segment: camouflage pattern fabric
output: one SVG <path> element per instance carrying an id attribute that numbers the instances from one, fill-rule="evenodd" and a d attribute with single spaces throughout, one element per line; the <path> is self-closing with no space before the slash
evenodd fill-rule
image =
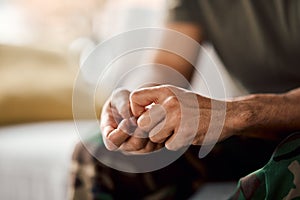
<path id="1" fill-rule="evenodd" d="M 238 184 L 238 187 L 235 193 L 230 199 L 233 200 L 248 200 L 252 199 L 279 200 L 300 200 L 300 132 L 292 135 L 286 139 L 277 147 L 270 160 L 264 167 L 243 178 L 241 178 Z"/>
<path id="2" fill-rule="evenodd" d="M 132 199 L 186 199 L 196 191 L 202 183 L 204 179 L 204 169 L 201 163 L 195 162 L 194 154 L 190 152 L 186 152 L 184 156 L 180 158 L 172 164 L 165 168 L 154 172 L 144 173 L 129 173 L 121 172 L 106 166 L 94 158 L 85 148 L 82 143 L 78 143 L 73 154 L 72 169 L 71 186 L 69 191 L 71 199 L 78 200 L 89 200 Z M 95 151 L 95 153 L 104 150 L 104 145 L 99 145 Z"/>
<path id="3" fill-rule="evenodd" d="M 69 192 L 69 199 L 78 200 L 95 200 L 126 199 L 153 199 L 157 200 L 174 199 L 188 199 L 205 181 L 234 180 L 238 180 L 239 177 L 244 176 L 252 171 L 261 167 L 267 162 L 271 155 L 277 144 L 272 142 L 239 138 L 233 138 L 225 141 L 217 145 L 209 155 L 203 159 L 198 158 L 199 146 L 192 146 L 177 160 L 165 168 L 153 172 L 145 173 L 129 173 L 121 172 L 106 166 L 93 157 L 85 148 L 87 146 L 94 146 L 93 154 L 106 150 L 103 144 L 99 140 L 99 132 L 96 138 L 84 142 L 85 146 L 81 143 L 77 145 L 73 154 L 72 168 L 71 169 L 72 173 Z M 95 139 L 98 143 L 94 143 Z"/>

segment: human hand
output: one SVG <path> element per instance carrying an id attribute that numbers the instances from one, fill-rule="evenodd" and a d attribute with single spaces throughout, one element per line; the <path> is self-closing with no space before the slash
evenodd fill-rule
<path id="1" fill-rule="evenodd" d="M 110 98 L 106 102 L 103 107 L 101 115 L 101 123 L 100 125 L 102 133 L 103 140 L 105 145 L 108 150 L 119 150 L 124 153 L 145 153 L 153 151 L 162 147 L 163 145 L 154 143 L 149 140 L 147 134 L 136 126 L 136 118 L 132 115 L 129 102 L 129 98 L 130 92 L 124 89 L 119 89 L 114 91 Z"/>
<path id="2" fill-rule="evenodd" d="M 169 85 L 160 85 L 162 86 L 151 87 L 139 89 L 133 92 L 130 97 L 130 104 L 133 115 L 138 118 L 137 125 L 143 130 L 149 130 L 149 137 L 152 142 L 157 143 L 164 143 L 166 148 L 170 150 L 176 150 L 180 148 L 191 144 L 198 145 L 202 145 L 204 141 L 208 144 L 223 140 L 238 132 L 243 126 L 243 116 L 239 114 L 239 110 L 237 106 L 234 110 L 234 102 L 217 101 L 200 95 L 184 89 Z M 214 120 L 210 126 L 211 118 L 212 113 L 217 120 Z M 210 128 L 213 134 L 207 135 L 208 128 Z M 155 105 L 148 109 L 146 107 L 154 103 Z M 222 120 L 222 118 L 225 114 L 226 111 L 226 119 Z M 211 106 L 213 102 L 215 106 Z"/>

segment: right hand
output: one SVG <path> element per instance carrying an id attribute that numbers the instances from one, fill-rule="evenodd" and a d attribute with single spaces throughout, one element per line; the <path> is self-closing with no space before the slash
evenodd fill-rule
<path id="1" fill-rule="evenodd" d="M 103 107 L 101 115 L 101 121 L 100 125 L 102 133 L 103 140 L 105 145 L 107 149 L 112 151 L 119 150 L 124 153 L 134 154 L 141 153 L 146 153 L 154 151 L 158 149 L 162 148 L 163 144 L 157 144 L 150 141 L 148 137 L 148 133 L 143 131 L 137 127 L 136 122 L 136 118 L 133 117 L 130 107 L 129 97 L 130 95 L 130 91 L 123 89 L 119 89 L 114 91 L 110 98 L 106 102 Z"/>

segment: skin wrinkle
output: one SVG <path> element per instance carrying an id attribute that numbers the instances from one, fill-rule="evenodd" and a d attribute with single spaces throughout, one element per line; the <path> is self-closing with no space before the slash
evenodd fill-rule
<path id="1" fill-rule="evenodd" d="M 123 91 L 124 89 L 119 90 L 113 94 L 116 98 L 112 101 L 106 104 L 104 111 L 101 117 L 101 128 L 103 132 L 103 138 L 105 146 L 110 150 L 114 151 L 119 150 L 123 153 L 127 154 L 129 151 L 132 154 L 141 153 L 145 153 L 157 150 L 163 147 L 161 144 L 155 144 L 148 139 L 148 134 L 140 129 L 137 125 L 136 119 L 132 117 L 125 120 L 120 114 L 122 108 L 123 111 L 124 107 L 120 106 L 116 106 L 120 100 L 124 102 L 124 101 L 128 101 L 128 103 L 122 103 L 125 105 L 129 105 L 129 91 Z M 112 122 L 114 127 L 111 127 Z M 128 106 L 127 109 L 131 109 Z"/>
<path id="2" fill-rule="evenodd" d="M 157 104 L 155 104 L 151 106 L 138 118 L 137 123 L 140 128 L 145 131 L 148 132 L 152 129 L 158 124 L 164 120 L 166 113 L 164 109 L 161 105 Z"/>
<path id="3" fill-rule="evenodd" d="M 260 138 L 272 140 L 277 139 L 292 132 L 300 129 L 300 109 L 299 105 L 300 93 L 300 88 L 283 94 L 254 94 L 246 96 L 234 98 L 225 102 L 221 101 L 219 103 L 226 103 L 226 117 L 224 126 L 219 141 L 234 135 Z M 178 87 L 167 85 L 162 85 L 135 90 L 132 92 L 126 91 L 115 93 L 114 98 L 110 98 L 106 101 L 114 103 L 111 105 L 105 103 L 101 118 L 101 128 L 104 140 L 107 140 L 106 136 L 116 128 L 125 115 L 123 110 L 117 107 L 127 107 L 126 109 L 132 112 L 136 118 L 149 110 L 144 106 L 140 106 L 136 101 L 148 100 L 150 94 L 152 99 L 147 103 L 163 104 L 162 99 L 173 98 L 174 94 L 169 88 L 179 91 L 176 95 L 183 99 L 189 95 L 196 95 L 199 102 L 198 105 L 200 116 L 198 124 L 198 129 L 197 134 L 192 144 L 199 145 L 204 138 L 209 125 L 211 121 L 211 114 L 216 115 L 216 118 L 221 117 L 220 108 L 214 106 L 212 112 L 211 101 L 217 101 Z M 178 62 L 179 56 L 164 52 L 159 52 L 154 61 L 157 63 L 169 66 L 183 75 L 190 81 L 193 68 L 188 62 Z M 179 23 L 174 23 L 170 28 L 181 32 L 195 39 L 199 42 L 203 41 L 201 28 L 192 24 Z M 173 130 L 168 133 L 167 141 L 180 130 L 176 126 L 184 119 L 188 116 L 192 120 L 192 116 L 177 113 L 173 110 L 169 113 L 178 117 L 172 119 Z M 221 124 L 215 121 L 212 125 L 214 129 L 220 128 Z M 193 110 L 193 106 L 186 102 L 185 108 Z M 169 105 L 169 109 L 179 109 L 178 107 Z M 191 134 L 191 130 L 183 134 Z M 187 145 L 183 141 L 180 145 Z M 138 152 L 145 152 L 145 148 Z M 122 150 L 122 145 L 117 149 Z M 173 100 L 174 105 L 176 105 L 175 99 Z M 154 92 L 158 90 L 159 88 L 161 92 Z M 130 104 L 126 103 L 130 100 Z M 124 143 L 130 141 L 126 140 Z"/>
<path id="4" fill-rule="evenodd" d="M 175 125 L 171 123 L 174 122 L 178 122 L 178 119 L 176 119 L 181 117 L 181 115 L 179 111 L 175 109 L 175 111 L 173 111 L 171 116 L 169 115 L 171 117 L 167 117 L 167 121 L 170 121 L 165 124 L 169 127 L 166 131 L 166 127 L 164 130 L 166 132 L 160 133 L 157 134 L 160 135 L 160 138 L 155 137 L 154 136 L 153 141 L 162 141 L 160 140 L 168 137 L 171 131 L 169 128 L 170 128 L 170 125 Z M 164 100 L 162 104 L 163 106 L 164 104 L 166 111 L 174 110 L 174 108 L 178 108 L 178 104 L 179 104 L 178 100 L 176 96 L 171 96 Z M 166 144 L 168 149 L 168 147 L 171 140 L 172 141 L 175 136 L 177 136 L 177 131 L 175 131 L 174 136 L 172 139 L 172 135 L 170 139 L 169 138 Z M 179 148 L 177 147 L 178 145 L 173 146 L 172 148 L 177 148 L 175 149 Z M 166 89 L 164 87 L 164 89 L 162 91 Z M 183 118 L 187 118 L 185 117 L 183 116 Z M 151 102 L 150 100 L 149 102 Z M 166 135 L 167 133 L 168 135 Z M 175 119 L 174 118 L 175 116 Z"/>
<path id="5" fill-rule="evenodd" d="M 111 142 L 117 146 L 116 149 L 138 152 L 147 152 L 145 149 L 149 142 L 163 144 L 172 151 L 191 144 L 197 145 L 201 145 L 204 139 L 213 113 L 217 118 L 222 116 L 220 112 L 221 107 L 216 106 L 215 110 L 211 111 L 211 101 L 215 101 L 216 105 L 219 100 L 213 100 L 194 93 L 187 92 L 183 89 L 168 85 L 140 89 L 130 94 L 130 103 L 133 107 L 132 110 L 137 112 L 144 111 L 140 118 L 140 124 L 151 112 L 151 106 L 146 109 L 145 107 L 153 103 L 153 99 L 158 99 L 158 103 L 166 112 L 166 116 L 151 126 L 149 138 L 143 139 L 132 136 L 133 140 L 129 140 L 123 135 L 133 131 L 124 131 L 118 132 L 124 124 L 120 123 L 116 129 L 117 131 L 113 130 L 113 126 L 117 126 L 116 122 L 111 124 L 103 122 L 108 127 L 104 128 L 104 134 L 108 132 L 121 135 L 118 137 L 110 136 Z M 293 105 L 297 105 L 298 96 L 296 92 L 281 95 L 270 94 L 260 95 L 251 95 L 232 100 L 226 102 L 227 106 L 225 123 L 219 139 L 214 134 L 208 139 L 208 143 L 216 140 L 221 141 L 233 135 L 245 135 L 249 137 L 254 137 L 270 139 L 276 139 L 282 135 L 275 133 L 279 130 L 284 130 L 288 125 L 286 118 L 290 115 L 285 111 L 293 109 Z M 193 116 L 194 106 L 190 103 L 189 95 L 197 95 L 200 117 L 198 124 L 198 128 L 196 136 L 191 140 L 193 132 L 191 129 L 190 122 L 196 119 L 198 115 Z M 178 129 L 179 125 L 182 120 L 186 122 L 182 124 L 185 131 Z M 217 130 L 222 124 L 214 123 L 212 128 Z M 297 127 L 299 120 L 298 116 L 294 116 L 295 127 Z M 168 88 L 176 91 L 176 96 L 171 92 L 165 92 Z M 185 113 L 181 113 L 181 106 L 185 107 Z M 157 119 L 155 116 L 161 113 L 156 113 L 150 118 Z M 148 91 L 152 94 L 145 98 L 145 94 L 149 94 Z M 128 144 L 122 145 L 124 138 L 127 140 L 123 142 Z M 102 119 L 112 119 L 107 116 Z M 183 102 L 180 102 L 178 98 L 182 98 Z M 158 108 L 156 103 L 153 108 Z M 276 118 L 270 118 L 270 116 L 276 116 Z M 160 125 L 162 121 L 166 125 Z M 112 110 L 117 111 L 114 107 Z M 148 151 L 151 148 L 147 147 Z M 286 105 L 287 101 L 289 106 Z M 170 96 L 165 94 L 171 94 Z"/>

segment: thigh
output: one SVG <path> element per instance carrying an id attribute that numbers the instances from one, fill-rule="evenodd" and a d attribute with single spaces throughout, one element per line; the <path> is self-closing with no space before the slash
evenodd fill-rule
<path id="1" fill-rule="evenodd" d="M 277 144 L 277 142 L 270 142 L 262 140 L 234 137 L 216 145 L 212 151 L 203 159 L 198 159 L 199 146 L 192 146 L 177 160 L 165 168 L 156 171 L 145 173 L 126 173 L 110 168 L 97 160 L 80 144 L 78 144 L 73 156 L 73 172 L 73 184 L 75 191 L 73 192 L 75 199 L 117 199 L 121 198 L 140 199 L 150 198 L 161 199 L 186 199 L 196 191 L 204 181 L 227 180 L 236 180 L 250 172 L 263 166 L 268 160 Z M 105 151 L 105 147 L 100 142 L 94 153 Z M 91 143 L 85 142 L 85 145 L 95 145 Z"/>
<path id="2" fill-rule="evenodd" d="M 82 144 L 78 144 L 73 154 L 72 181 L 71 188 L 70 188 L 72 199 L 154 199 L 186 199 L 194 193 L 204 181 L 204 166 L 199 162 L 195 162 L 193 153 L 191 150 L 187 150 L 183 156 L 168 166 L 156 171 L 145 173 L 127 173 L 116 170 L 109 167 L 100 162 L 91 155 Z M 105 151 L 104 145 L 99 144 L 94 153 Z M 85 142 L 85 146 L 94 145 L 87 142 Z"/>

